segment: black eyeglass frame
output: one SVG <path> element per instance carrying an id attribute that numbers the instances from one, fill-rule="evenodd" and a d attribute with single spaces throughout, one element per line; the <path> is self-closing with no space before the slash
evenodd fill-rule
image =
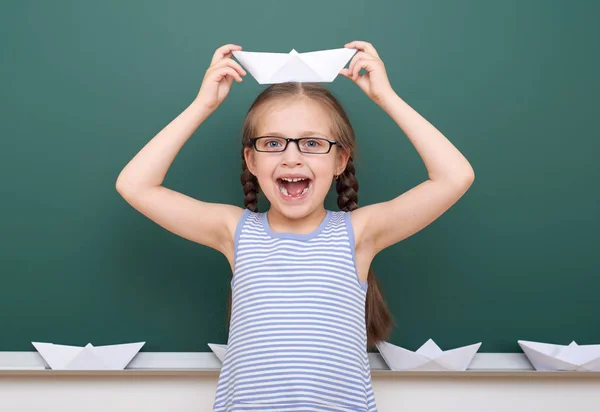
<path id="1" fill-rule="evenodd" d="M 320 137 L 307 137 L 295 138 L 279 136 L 274 136 L 269 135 L 265 136 L 252 137 L 248 140 L 252 143 L 253 148 L 258 152 L 265 153 L 279 153 L 284 152 L 287 148 L 290 142 L 295 142 L 299 151 L 305 154 L 326 154 L 330 153 L 332 146 L 338 144 L 338 142 L 326 138 Z M 275 151 L 273 150 L 259 150 L 256 145 L 257 140 L 263 138 L 276 138 L 285 140 L 286 142 L 285 146 L 280 150 Z M 325 141 L 329 143 L 329 147 L 326 152 L 306 152 L 301 149 L 299 143 L 303 140 L 314 140 Z"/>

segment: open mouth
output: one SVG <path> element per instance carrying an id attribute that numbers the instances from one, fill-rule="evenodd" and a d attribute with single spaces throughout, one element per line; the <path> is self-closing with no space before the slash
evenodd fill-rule
<path id="1" fill-rule="evenodd" d="M 280 192 L 284 198 L 289 200 L 294 199 L 299 199 L 305 197 L 312 185 L 312 180 L 306 177 L 284 177 L 280 178 L 277 178 L 277 182 Z"/>

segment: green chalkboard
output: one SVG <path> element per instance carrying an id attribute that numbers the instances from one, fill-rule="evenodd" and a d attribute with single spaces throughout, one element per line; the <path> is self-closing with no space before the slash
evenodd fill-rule
<path id="1" fill-rule="evenodd" d="M 600 344 L 598 233 L 600 229 L 600 136 L 597 125 L 600 60 L 597 50 L 599 3 L 591 1 L 510 0 L 504 1 L 233 1 L 127 2 L 111 0 L 100 2 L 58 1 L 17 1 L 4 4 L 0 15 L 2 62 L 0 66 L 0 172 L 0 351 L 34 350 L 30 341 L 83 345 L 146 341 L 145 351 L 210 351 L 207 342 L 226 343 L 230 268 L 219 253 L 171 234 L 130 207 L 114 189 L 117 175 L 138 150 L 193 101 L 215 48 L 233 42 L 250 51 L 300 52 L 340 47 L 355 39 L 372 41 L 383 59 L 395 91 L 450 139 L 472 163 L 477 178 L 468 193 L 432 225 L 378 255 L 372 264 L 396 323 L 390 342 L 414 349 L 431 337 L 445 349 L 482 341 L 481 352 L 518 352 L 517 339 Z M 240 131 L 246 109 L 263 87 L 248 76 L 184 146 L 166 176 L 165 186 L 203 200 L 243 205 L 240 177 Z M 340 76 L 328 86 L 344 103 L 358 137 L 359 204 L 389 200 L 428 178 L 424 164 L 402 131 L 350 81 Z M 326 205 L 335 210 L 333 191 Z"/>

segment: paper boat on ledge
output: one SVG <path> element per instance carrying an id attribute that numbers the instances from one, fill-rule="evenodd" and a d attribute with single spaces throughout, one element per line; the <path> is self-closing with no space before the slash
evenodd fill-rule
<path id="1" fill-rule="evenodd" d="M 536 370 L 541 371 L 600 371 L 600 345 L 579 345 L 574 341 L 568 345 L 560 345 L 545 343 L 519 340 L 518 342 L 523 351 Z"/>
<path id="2" fill-rule="evenodd" d="M 224 362 L 225 357 L 227 348 L 227 344 L 220 344 L 208 343 L 208 345 L 221 362 Z"/>
<path id="3" fill-rule="evenodd" d="M 400 347 L 387 342 L 382 342 L 376 343 L 380 353 L 391 370 L 437 371 L 465 371 L 481 345 L 482 342 L 446 351 L 442 351 L 436 343 L 430 339 L 415 352 Z"/>
<path id="4" fill-rule="evenodd" d="M 146 342 L 142 342 L 125 344 L 101 346 L 95 347 L 90 343 L 83 347 L 60 345 L 49 343 L 31 342 L 36 349 L 53 370 L 123 370 L 131 361 Z"/>

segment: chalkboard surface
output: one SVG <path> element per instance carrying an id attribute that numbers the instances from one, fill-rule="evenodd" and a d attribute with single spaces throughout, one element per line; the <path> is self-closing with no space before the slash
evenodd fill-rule
<path id="1" fill-rule="evenodd" d="M 139 149 L 193 101 L 215 48 L 233 42 L 249 51 L 302 52 L 340 47 L 355 39 L 370 41 L 379 51 L 395 91 L 450 139 L 472 163 L 477 178 L 466 195 L 431 226 L 376 256 L 373 267 L 396 323 L 390 342 L 415 350 L 430 337 L 445 349 L 483 341 L 480 352 L 518 352 L 517 338 L 562 343 L 600 343 L 598 234 L 600 230 L 600 136 L 598 129 L 599 56 L 597 51 L 599 3 L 556 1 L 329 1 L 125 2 L 110 0 L 101 2 L 25 1 L 5 3 L 0 14 L 2 61 L 0 68 L 0 149 L 2 185 L 0 207 L 0 351 L 34 350 L 31 341 L 80 345 L 146 341 L 144 352 L 210 351 L 207 342 L 226 343 L 228 327 L 226 316 L 231 273 L 225 258 L 215 251 L 173 235 L 131 208 L 114 189 L 117 175 Z M 182 148 L 163 185 L 203 200 L 243 205 L 240 177 L 240 132 L 246 109 L 263 87 L 248 76 Z M 344 103 L 358 136 L 359 203 L 363 205 L 390 199 L 427 179 L 425 166 L 405 135 L 387 115 L 347 79 L 340 76 L 328 86 Z M 333 191 L 325 206 L 336 210 Z"/>

